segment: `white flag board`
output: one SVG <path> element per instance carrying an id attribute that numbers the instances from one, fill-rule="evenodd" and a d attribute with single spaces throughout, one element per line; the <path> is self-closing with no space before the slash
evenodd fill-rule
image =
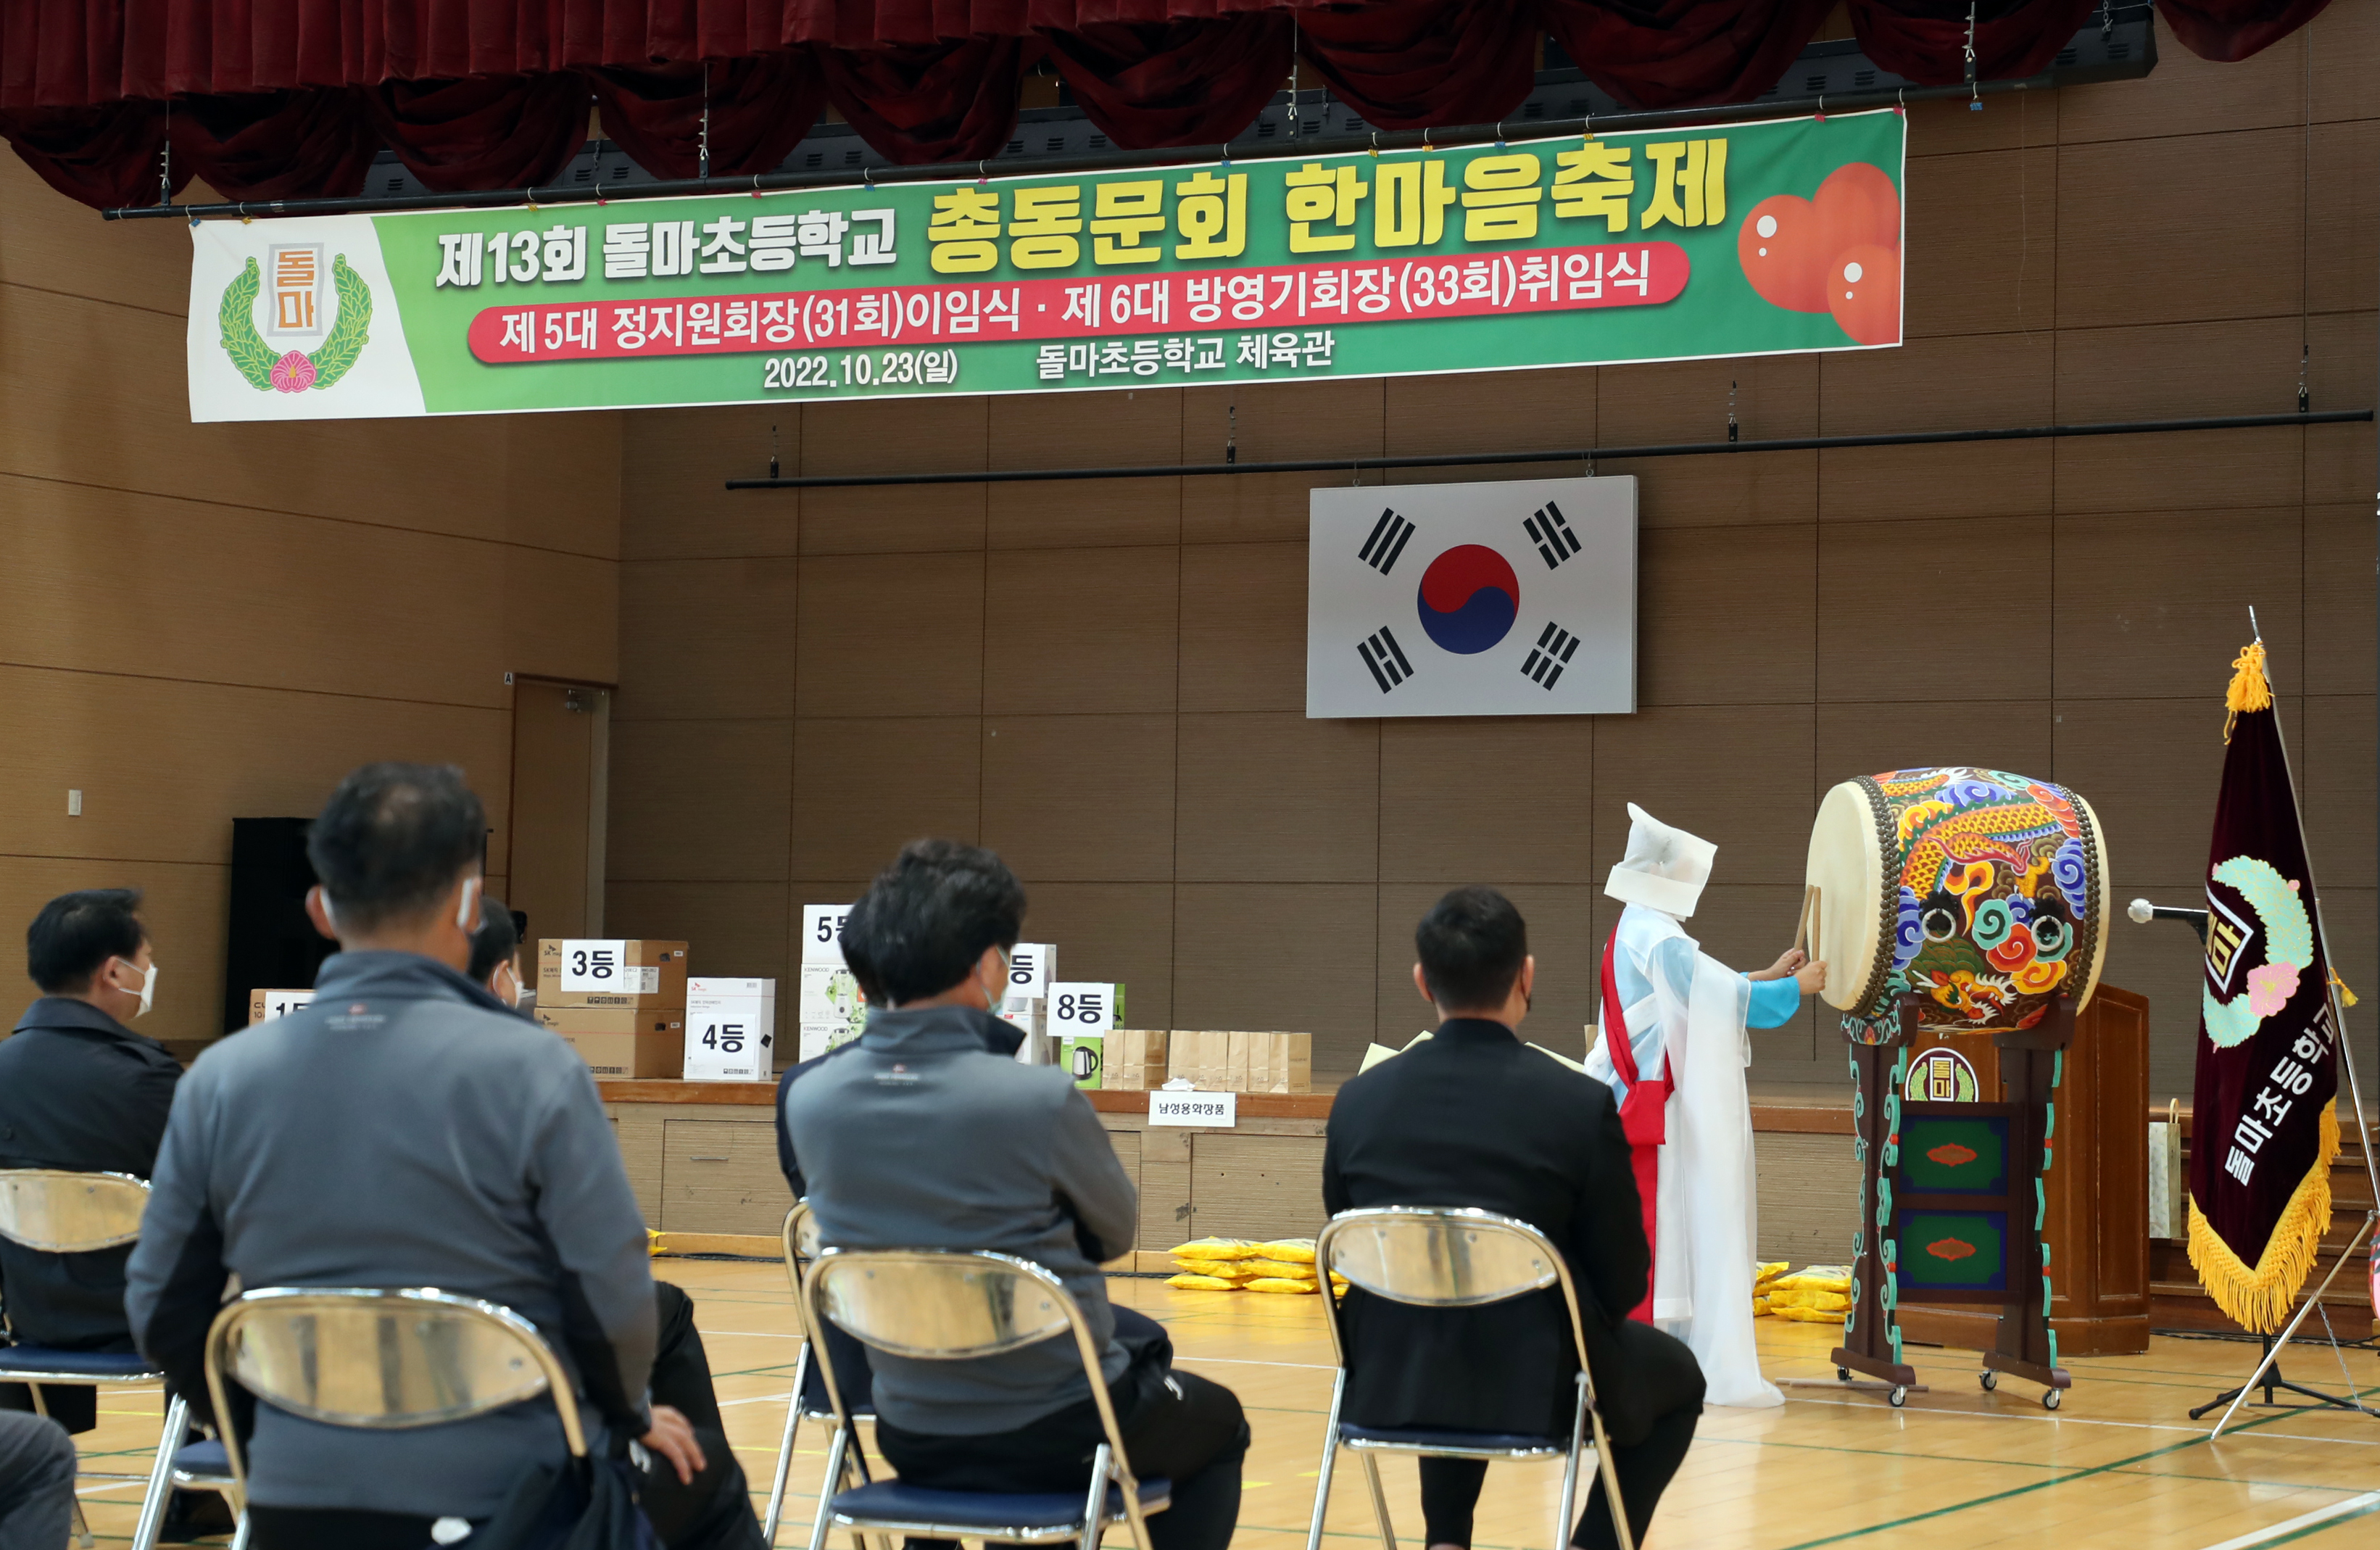
<path id="1" fill-rule="evenodd" d="M 1311 718 L 1632 713 L 1635 709 L 1636 482 L 1633 476 L 1318 490 L 1311 492 L 1306 715 Z"/>

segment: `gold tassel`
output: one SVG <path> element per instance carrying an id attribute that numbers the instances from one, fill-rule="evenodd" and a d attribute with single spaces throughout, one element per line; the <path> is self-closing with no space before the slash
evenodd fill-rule
<path id="1" fill-rule="evenodd" d="M 2317 1156 L 2274 1226 L 2259 1261 L 2252 1269 L 2242 1263 L 2203 1216 L 2194 1195 L 2189 1201 L 2188 1255 L 2211 1298 L 2222 1311 L 2247 1332 L 2275 1332 L 2287 1320 L 2294 1299 L 2311 1272 L 2332 1214 L 2330 1169 L 2340 1150 L 2341 1140 L 2335 1101 L 2325 1106 L 2320 1118 Z"/>
<path id="2" fill-rule="evenodd" d="M 2329 983 L 2338 989 L 2342 1005 L 2346 1007 L 2352 1007 L 2359 1004 L 2359 999 L 2338 975 L 2334 970 L 2329 973 Z"/>
<path id="3" fill-rule="evenodd" d="M 2233 663 L 2235 672 L 2226 693 L 2227 715 L 2224 740 L 2228 745 L 2238 715 L 2245 711 L 2266 709 L 2272 706 L 2273 698 L 2265 670 L 2266 651 L 2259 638 L 2246 647 Z"/>

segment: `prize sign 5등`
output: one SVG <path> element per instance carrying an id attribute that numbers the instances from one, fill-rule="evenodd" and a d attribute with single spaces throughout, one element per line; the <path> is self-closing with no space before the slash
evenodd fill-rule
<path id="1" fill-rule="evenodd" d="M 599 204 L 196 224 L 188 348 L 193 420 L 320 418 L 1091 389 L 1438 373 L 1889 346 L 1900 342 L 1902 118 L 1886 112 L 1440 150 Z"/>

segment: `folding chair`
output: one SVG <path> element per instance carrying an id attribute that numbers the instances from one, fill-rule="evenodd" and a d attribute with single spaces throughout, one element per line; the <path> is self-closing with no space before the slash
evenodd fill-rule
<path id="1" fill-rule="evenodd" d="M 781 1233 L 787 1276 L 794 1296 L 800 1342 L 772 1485 L 762 1526 L 764 1542 L 774 1550 L 798 1426 L 805 1420 L 833 1423 L 835 1415 L 818 1369 L 830 1357 L 822 1338 L 814 1341 L 802 1304 L 802 1271 L 818 1252 L 817 1229 L 806 1202 L 797 1202 L 788 1210 Z M 875 1413 L 871 1405 L 854 1405 L 853 1419 L 873 1421 Z M 844 1477 L 832 1483 L 837 1487 L 847 1483 L 853 1467 L 847 1465 Z"/>
<path id="2" fill-rule="evenodd" d="M 1026 1260 L 987 1251 L 907 1250 L 858 1252 L 826 1247 L 804 1278 L 804 1309 L 811 1328 L 821 1332 L 829 1320 L 873 1350 L 914 1359 L 959 1361 L 1000 1355 L 1072 1331 L 1105 1435 L 1094 1453 L 1090 1480 L 1083 1494 L 941 1491 L 887 1480 L 821 1494 L 810 1550 L 823 1550 L 830 1527 L 925 1538 L 1036 1544 L 1077 1541 L 1083 1550 L 1096 1550 L 1106 1528 L 1125 1521 L 1136 1550 L 1150 1550 L 1145 1516 L 1170 1507 L 1170 1481 L 1135 1482 L 1104 1379 L 1099 1351 L 1078 1305 L 1054 1273 Z M 826 1481 L 838 1482 L 853 1436 L 852 1423 L 830 1362 L 820 1362 L 838 1427 L 830 1445 Z"/>
<path id="3" fill-rule="evenodd" d="M 430 1289 L 275 1289 L 251 1290 L 224 1307 L 212 1325 L 204 1351 L 206 1383 L 215 1415 L 229 1416 L 227 1377 L 274 1408 L 323 1424 L 379 1430 L 412 1428 L 468 1420 L 547 1394 L 552 1399 L 571 1457 L 585 1458 L 587 1446 L 571 1379 L 535 1326 L 505 1306 Z M 246 1501 L 248 1465 L 233 1428 L 224 1425 L 220 1442 L 181 1449 L 176 1479 L 220 1489 L 208 1471 L 218 1463 L 227 1474 L 236 1505 Z M 245 1546 L 248 1525 L 243 1512 L 237 1547 Z"/>
<path id="4" fill-rule="evenodd" d="M 1344 1447 L 1362 1457 L 1383 1544 L 1390 1550 L 1397 1545 L 1375 1455 L 1383 1452 L 1493 1460 L 1563 1460 L 1564 1473 L 1556 1521 L 1555 1550 L 1569 1547 L 1580 1455 L 1591 1439 L 1602 1474 L 1607 1500 L 1622 1550 L 1635 1550 L 1608 1442 L 1586 1372 L 1579 1302 L 1565 1261 L 1541 1233 L 1524 1221 L 1476 1209 L 1391 1206 L 1344 1211 L 1328 1222 L 1317 1240 L 1317 1263 L 1373 1296 L 1413 1305 L 1452 1309 L 1488 1305 L 1560 1285 L 1580 1361 L 1572 1424 L 1569 1437 L 1481 1433 L 1433 1428 L 1371 1428 L 1342 1421 L 1347 1371 L 1335 1297 L 1325 1297 L 1326 1318 L 1337 1367 L 1306 1550 L 1319 1550 L 1337 1453 Z"/>
<path id="5" fill-rule="evenodd" d="M 0 1170 L 0 1236 L 30 1249 L 57 1253 L 91 1253 L 135 1242 L 151 1188 L 146 1181 L 128 1174 L 34 1169 Z M 163 1383 L 165 1375 L 137 1353 L 76 1351 L 10 1343 L 0 1347 L 0 1382 L 27 1384 L 37 1412 L 48 1414 L 42 1386 L 125 1387 Z M 153 1550 L 169 1492 L 168 1478 L 174 1451 L 187 1429 L 187 1406 L 180 1399 L 170 1399 L 132 1542 L 133 1550 Z M 87 1550 L 94 1542 L 79 1498 L 73 1508 L 76 1537 Z"/>

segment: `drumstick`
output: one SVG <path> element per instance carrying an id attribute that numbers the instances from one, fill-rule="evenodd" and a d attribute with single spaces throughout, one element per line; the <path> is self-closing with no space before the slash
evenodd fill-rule
<path id="1" fill-rule="evenodd" d="M 1794 951 L 1806 953 L 1810 943 L 1812 920 L 1817 910 L 1820 890 L 1815 884 L 1805 884 L 1805 896 L 1797 924 L 1796 937 L 1792 945 Z"/>

